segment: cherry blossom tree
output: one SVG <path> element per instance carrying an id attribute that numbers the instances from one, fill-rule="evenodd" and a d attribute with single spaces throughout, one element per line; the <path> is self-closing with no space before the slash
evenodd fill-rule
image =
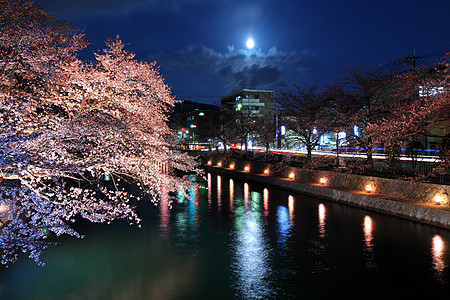
<path id="1" fill-rule="evenodd" d="M 442 140 L 439 147 L 440 155 L 440 168 L 449 166 L 450 159 L 448 146 L 449 132 L 450 128 L 449 124 L 450 106 L 450 57 L 448 54 L 443 60 L 432 68 L 425 69 L 399 76 L 395 79 L 394 84 L 396 88 L 393 93 L 395 101 L 391 101 L 389 107 L 389 113 L 378 120 L 373 120 L 367 129 L 377 142 L 395 141 L 398 144 L 404 143 L 412 145 L 416 145 L 420 139 L 433 137 Z"/>
<path id="2" fill-rule="evenodd" d="M 386 112 L 386 106 L 391 100 L 395 86 L 391 84 L 394 77 L 394 72 L 385 72 L 379 67 L 368 69 L 360 67 L 351 66 L 343 71 L 343 77 L 336 82 L 339 83 L 334 85 L 335 98 L 345 100 L 343 101 L 352 105 L 346 105 L 347 115 L 347 123 L 352 126 L 357 125 L 362 131 L 355 134 L 352 129 L 348 133 L 347 139 L 356 141 L 359 146 L 367 153 L 367 163 L 369 168 L 373 167 L 373 160 L 372 155 L 374 143 L 371 133 L 367 130 L 368 126 L 381 118 Z"/>
<path id="3" fill-rule="evenodd" d="M 108 41 L 103 52 L 96 54 L 96 63 L 86 63 L 77 58 L 76 53 L 87 45 L 84 34 L 36 7 L 30 2 L 18 0 L 0 0 L 0 114 L 0 197 L 2 212 L 1 242 L 3 251 L 2 263 L 8 264 L 16 260 L 18 250 L 28 252 L 30 257 L 39 262 L 39 252 L 50 244 L 46 242 L 47 231 L 57 235 L 65 234 L 80 237 L 69 225 L 79 217 L 95 222 L 108 222 L 120 218 L 127 218 L 131 224 L 141 222 L 134 209 L 135 203 L 146 195 L 153 201 L 158 201 L 162 190 L 177 190 L 182 186 L 192 186 L 193 182 L 178 174 L 192 172 L 201 173 L 194 159 L 174 149 L 174 137 L 167 124 L 167 116 L 176 101 L 154 63 L 136 61 L 133 53 L 124 50 L 125 44 L 118 38 Z M 124 180 L 142 188 L 142 193 L 132 193 L 125 189 Z"/>

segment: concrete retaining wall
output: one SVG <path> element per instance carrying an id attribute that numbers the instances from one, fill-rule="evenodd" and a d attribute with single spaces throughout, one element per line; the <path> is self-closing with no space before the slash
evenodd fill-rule
<path id="1" fill-rule="evenodd" d="M 305 194 L 338 202 L 353 206 L 384 213 L 391 215 L 408 219 L 445 228 L 450 229 L 450 209 L 443 207 L 430 207 L 430 205 L 402 201 L 390 200 L 385 199 L 359 192 L 351 192 L 319 185 L 315 183 L 305 183 L 282 177 L 267 176 L 217 167 L 204 166 L 209 171 L 242 179 L 261 183 L 296 192 Z"/>
<path id="2" fill-rule="evenodd" d="M 366 185 L 369 183 L 374 187 L 373 193 L 381 195 L 385 198 L 414 201 L 421 203 L 426 203 L 435 204 L 435 195 L 443 195 L 444 205 L 449 206 L 450 186 L 401 180 L 342 173 L 316 170 L 307 170 L 290 166 L 283 164 L 273 164 L 250 161 L 244 161 L 223 157 L 210 162 L 215 167 L 220 161 L 223 168 L 228 168 L 232 163 L 237 171 L 244 170 L 245 165 L 249 167 L 252 174 L 263 174 L 265 169 L 270 170 L 270 174 L 284 178 L 288 178 L 290 173 L 294 173 L 296 181 L 311 183 L 318 183 L 321 177 L 326 178 L 328 186 L 341 189 L 360 191 L 364 191 Z M 207 160 L 202 162 L 206 164 Z"/>

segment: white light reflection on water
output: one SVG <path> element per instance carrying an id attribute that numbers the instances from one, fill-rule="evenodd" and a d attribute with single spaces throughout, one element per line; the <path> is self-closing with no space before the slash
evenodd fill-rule
<path id="1" fill-rule="evenodd" d="M 364 219 L 363 229 L 364 233 L 365 244 L 364 251 L 367 260 L 366 265 L 366 267 L 370 268 L 374 268 L 378 265 L 374 262 L 374 254 L 373 233 L 373 222 L 371 217 L 367 215 L 366 215 Z"/>
<path id="2" fill-rule="evenodd" d="M 237 278 L 235 287 L 238 293 L 237 298 L 244 299 L 266 299 L 272 297 L 273 293 L 271 284 L 269 279 L 272 272 L 269 263 L 269 255 L 268 244 L 266 240 L 265 233 L 261 220 L 261 210 L 256 210 L 236 209 L 235 214 L 235 226 L 236 230 L 235 235 L 233 259 L 232 268 Z M 248 200 L 248 184 L 244 197 Z"/>
<path id="3" fill-rule="evenodd" d="M 229 181 L 229 191 L 230 205 L 229 203 L 230 211 L 233 212 L 234 210 L 234 181 L 235 180 L 231 179 Z"/>
<path id="4" fill-rule="evenodd" d="M 437 279 L 442 280 L 442 276 L 447 265 L 444 254 L 445 254 L 445 245 L 444 241 L 441 236 L 437 235 L 435 235 L 432 240 L 432 246 L 431 251 L 433 260 L 432 263 L 432 267 L 437 276 L 436 275 Z"/>
<path id="5" fill-rule="evenodd" d="M 324 238 L 326 235 L 325 224 L 326 226 L 326 209 L 323 203 L 321 203 L 320 202 L 318 211 L 319 225 L 319 236 L 320 238 Z"/>

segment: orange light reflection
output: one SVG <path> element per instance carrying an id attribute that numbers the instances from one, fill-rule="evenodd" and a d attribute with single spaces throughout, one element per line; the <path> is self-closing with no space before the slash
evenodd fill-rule
<path id="1" fill-rule="evenodd" d="M 248 183 L 245 183 L 244 186 L 244 203 L 246 209 L 248 205 L 249 195 L 249 187 Z"/>
<path id="2" fill-rule="evenodd" d="M 230 179 L 229 182 L 230 204 L 229 203 L 230 207 L 230 211 L 233 211 L 234 209 L 234 180 L 232 179 Z"/>
<path id="3" fill-rule="evenodd" d="M 221 176 L 219 175 L 217 175 L 217 204 L 220 211 L 221 207 L 221 201 L 222 191 L 221 180 Z"/>
<path id="4" fill-rule="evenodd" d="M 432 249 L 431 249 L 433 261 L 433 268 L 439 276 L 442 275 L 443 272 L 446 267 L 446 264 L 444 256 L 445 250 L 445 245 L 444 241 L 441 236 L 437 235 L 435 235 L 432 240 Z"/>
<path id="5" fill-rule="evenodd" d="M 291 224 L 293 224 L 294 212 L 294 197 L 291 195 L 289 195 L 288 200 L 288 204 L 289 216 Z"/>
<path id="6" fill-rule="evenodd" d="M 211 206 L 212 200 L 212 178 L 211 173 L 208 173 L 207 176 L 207 181 L 208 197 L 208 206 Z"/>
<path id="7" fill-rule="evenodd" d="M 265 216 L 268 216 L 269 212 L 269 192 L 267 188 L 264 188 L 263 193 L 264 210 Z"/>
<path id="8" fill-rule="evenodd" d="M 320 203 L 319 206 L 318 212 L 319 222 L 319 235 L 321 238 L 325 237 L 325 227 L 326 209 L 324 205 L 325 204 Z"/>

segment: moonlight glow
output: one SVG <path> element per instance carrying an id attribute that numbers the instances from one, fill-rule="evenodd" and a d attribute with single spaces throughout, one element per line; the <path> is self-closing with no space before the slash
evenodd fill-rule
<path id="1" fill-rule="evenodd" d="M 250 49 L 252 49 L 254 46 L 255 45 L 253 39 L 249 38 L 246 43 L 247 47 Z"/>

